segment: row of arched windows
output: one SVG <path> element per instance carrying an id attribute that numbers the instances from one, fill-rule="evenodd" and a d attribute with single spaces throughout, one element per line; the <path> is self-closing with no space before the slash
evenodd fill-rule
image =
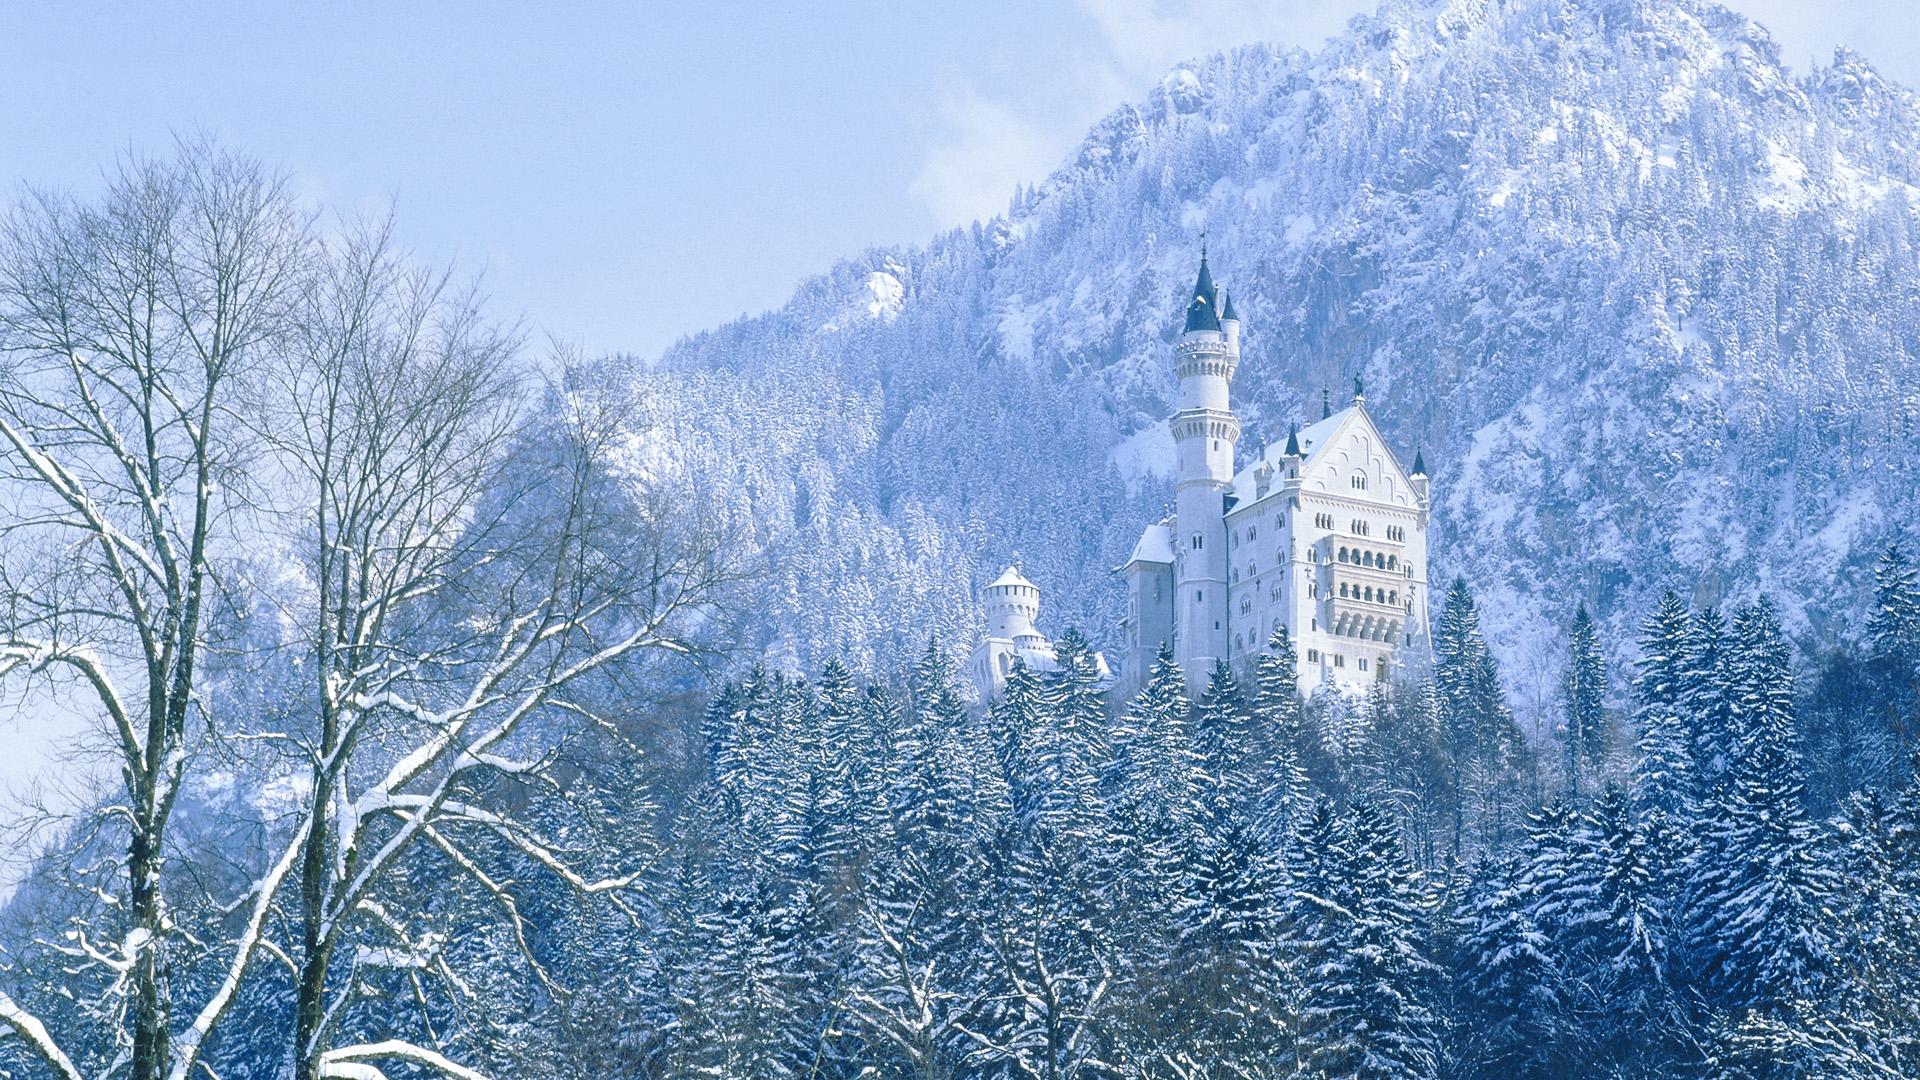
<path id="1" fill-rule="evenodd" d="M 1358 599 L 1366 602 L 1396 605 L 1400 602 L 1398 590 L 1377 589 L 1371 586 L 1351 585 L 1351 591 L 1348 583 L 1342 581 L 1338 587 L 1338 595 L 1342 598 Z"/>
<path id="2" fill-rule="evenodd" d="M 1398 557 L 1394 555 L 1361 550 L 1357 548 L 1351 549 L 1343 546 L 1338 549 L 1337 560 L 1343 563 L 1396 571 L 1399 567 Z"/>

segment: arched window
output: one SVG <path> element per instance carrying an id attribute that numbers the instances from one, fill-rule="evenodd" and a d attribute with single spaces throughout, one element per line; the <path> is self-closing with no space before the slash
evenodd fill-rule
<path id="1" fill-rule="evenodd" d="M 1370 567 L 1374 566 L 1375 562 L 1374 552 L 1366 552 L 1363 557 L 1363 562 L 1365 566 Z"/>
<path id="2" fill-rule="evenodd" d="M 1253 541 L 1257 535 L 1257 526 L 1249 525 L 1247 532 L 1247 538 L 1249 542 Z"/>
<path id="3" fill-rule="evenodd" d="M 1348 595 L 1348 587 L 1347 583 L 1343 582 L 1338 585 L 1338 593 L 1341 598 L 1346 598 Z"/>
<path id="4" fill-rule="evenodd" d="M 1190 548 L 1196 551 L 1202 547 L 1202 538 L 1200 533 L 1194 533 L 1190 539 Z"/>
<path id="5" fill-rule="evenodd" d="M 1318 549 L 1311 546 L 1308 550 L 1308 561 L 1314 564 L 1318 564 Z"/>
<path id="6" fill-rule="evenodd" d="M 1247 569 L 1247 573 L 1249 577 L 1256 575 L 1257 571 L 1255 562 L 1250 560 Z"/>
<path id="7" fill-rule="evenodd" d="M 1347 548 L 1343 546 L 1338 550 L 1338 561 L 1346 564 L 1349 560 L 1349 553 Z"/>
<path id="8" fill-rule="evenodd" d="M 1392 570 L 1397 569 L 1397 556 L 1391 555 L 1391 554 L 1387 556 L 1387 569 Z"/>

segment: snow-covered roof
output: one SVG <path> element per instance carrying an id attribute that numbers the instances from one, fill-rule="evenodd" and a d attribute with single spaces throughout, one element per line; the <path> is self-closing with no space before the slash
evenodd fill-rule
<path id="1" fill-rule="evenodd" d="M 1296 437 L 1303 455 L 1302 472 L 1310 468 L 1324 452 L 1332 446 L 1339 430 L 1349 419 L 1362 410 L 1362 406 L 1357 403 L 1332 414 L 1297 432 Z M 1264 465 L 1278 468 L 1285 457 L 1286 445 L 1283 441 L 1267 445 L 1251 464 L 1236 473 L 1231 482 L 1230 493 L 1235 500 L 1236 509 L 1256 501 L 1258 488 L 1254 474 Z M 1383 447 L 1397 466 L 1399 460 L 1390 449 Z M 1269 494 L 1278 489 L 1270 486 Z"/>
<path id="2" fill-rule="evenodd" d="M 1174 561 L 1173 532 L 1169 524 L 1163 522 L 1150 525 L 1145 528 L 1124 566 L 1136 562 L 1170 564 Z"/>
<path id="3" fill-rule="evenodd" d="M 1017 586 L 1038 589 L 1032 582 L 1024 577 L 1019 570 L 1017 565 L 1009 565 L 1003 573 L 990 584 L 988 588 L 997 588 L 1005 586 Z"/>
<path id="4" fill-rule="evenodd" d="M 1276 442 L 1266 446 L 1253 462 L 1235 474 L 1231 482 L 1230 491 L 1238 506 L 1244 506 L 1256 501 L 1258 490 L 1255 474 L 1263 466 L 1278 468 L 1285 457 L 1286 443 Z M 1295 435 L 1307 464 L 1311 464 L 1326 447 L 1330 446 L 1337 431 L 1358 406 L 1351 406 L 1298 431 Z"/>

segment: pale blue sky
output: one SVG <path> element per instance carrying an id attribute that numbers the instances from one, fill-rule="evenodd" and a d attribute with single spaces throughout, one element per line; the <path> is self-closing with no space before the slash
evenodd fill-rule
<path id="1" fill-rule="evenodd" d="M 1258 39 L 1314 45 L 1374 0 L 974 0 L 652 3 L 339 3 L 300 5 L 175 0 L 162 4 L 13 4 L 0 9 L 0 183 L 87 187 L 125 149 L 165 150 L 171 132 L 204 130 L 289 171 L 300 189 L 329 206 L 376 210 L 395 198 L 403 237 L 422 257 L 484 268 L 498 312 L 593 351 L 656 352 L 679 336 L 780 303 L 802 278 L 869 245 L 915 241 L 1001 209 L 1016 182 L 1041 179 L 1103 112 L 1146 91 L 1177 60 Z M 1771 27 L 1799 66 L 1847 44 L 1908 85 L 1920 82 L 1920 0 L 1740 0 L 1738 6 Z M 56 758 L 72 721 L 55 712 L 0 707 L 0 791 L 74 772 Z"/>
<path id="2" fill-rule="evenodd" d="M 85 186 L 124 148 L 164 148 L 171 131 L 203 129 L 291 171 L 302 188 L 331 205 L 372 208 L 396 198 L 403 238 L 425 257 L 483 268 L 500 312 L 595 351 L 656 352 L 680 335 L 780 303 L 801 278 L 872 244 L 916 241 L 1001 208 L 1016 181 L 1041 178 L 1093 120 L 1186 57 L 1260 38 L 1312 45 L 1373 0 L 976 0 L 970 3 L 810 0 L 800 3 L 339 3 L 297 6 L 184 0 L 159 5 L 11 4 L 0 17 L 0 181 Z M 1745 0 L 1744 9 L 1772 26 L 1797 64 L 1847 42 L 1904 82 L 1920 81 L 1920 1 Z"/>

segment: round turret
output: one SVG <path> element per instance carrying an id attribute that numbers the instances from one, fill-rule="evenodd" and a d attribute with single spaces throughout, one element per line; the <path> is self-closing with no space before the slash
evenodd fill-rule
<path id="1" fill-rule="evenodd" d="M 1039 588 L 1023 576 L 1016 565 L 1011 565 L 986 589 L 985 606 L 990 635 L 1018 640 L 1040 636 L 1035 628 L 1041 605 Z"/>

